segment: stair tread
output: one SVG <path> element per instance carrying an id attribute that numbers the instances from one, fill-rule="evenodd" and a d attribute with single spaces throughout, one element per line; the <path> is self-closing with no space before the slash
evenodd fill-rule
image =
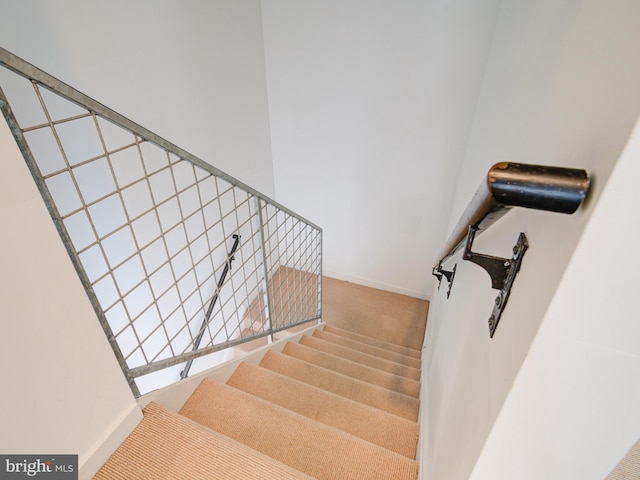
<path id="1" fill-rule="evenodd" d="M 419 428 L 417 423 L 341 396 L 283 375 L 259 366 L 243 362 L 238 367 L 227 383 L 229 385 L 330 426 L 334 427 L 409 458 L 415 458 Z"/>
<path id="2" fill-rule="evenodd" d="M 352 339 L 333 333 L 323 330 L 318 329 L 313 332 L 313 336 L 322 339 L 365 353 L 394 362 L 404 364 L 417 369 L 421 369 L 421 361 L 413 357 L 381 348 Z"/>
<path id="3" fill-rule="evenodd" d="M 388 412 L 412 421 L 418 421 L 419 402 L 417 398 L 349 377 L 342 374 L 285 354 L 268 350 L 260 363 L 260 366 L 322 389 L 350 399 Z"/>
<path id="4" fill-rule="evenodd" d="M 185 417 L 164 409 L 156 404 L 152 403 L 145 408 L 143 420 L 96 474 L 93 480 L 124 480 L 139 479 L 172 480 L 179 478 L 187 478 L 195 480 L 250 480 L 313 479 L 307 475 L 228 437 L 203 426 Z"/>
<path id="5" fill-rule="evenodd" d="M 184 415 L 298 470 L 319 479 L 366 479 L 381 478 L 416 479 L 418 463 L 401 455 L 306 417 L 227 385 L 206 379 L 201 382 L 180 412 Z"/>
<path id="6" fill-rule="evenodd" d="M 299 339 L 299 344 L 307 346 L 342 358 L 359 364 L 364 365 L 396 375 L 408 378 L 416 381 L 420 381 L 421 374 L 420 370 L 409 366 L 374 356 L 315 336 L 305 335 Z"/>
<path id="7" fill-rule="evenodd" d="M 347 360 L 315 349 L 304 345 L 288 342 L 283 349 L 282 353 L 292 356 L 356 379 L 411 396 L 418 398 L 420 393 L 420 382 Z"/>
<path id="8" fill-rule="evenodd" d="M 421 354 L 420 350 L 416 350 L 411 348 L 391 343 L 365 335 L 342 328 L 337 327 L 327 323 L 324 328 L 325 331 L 343 336 L 349 338 L 390 351 L 404 354 L 404 355 L 419 359 L 421 358 Z"/>

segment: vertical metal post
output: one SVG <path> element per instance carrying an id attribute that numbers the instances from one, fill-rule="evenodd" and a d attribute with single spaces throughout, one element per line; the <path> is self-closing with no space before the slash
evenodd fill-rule
<path id="1" fill-rule="evenodd" d="M 322 253 L 323 239 L 322 237 L 323 235 L 321 230 L 319 233 L 320 238 L 319 243 L 319 252 L 320 264 L 318 270 L 318 293 L 317 291 L 318 299 L 318 310 L 317 310 L 319 318 L 318 319 L 318 324 L 322 323 L 322 258 L 323 251 Z"/>
<path id="2" fill-rule="evenodd" d="M 270 345 L 273 341 L 273 328 L 271 320 L 269 287 L 268 282 L 269 274 L 267 261 L 266 244 L 264 232 L 264 220 L 262 210 L 263 200 L 256 196 L 256 205 L 258 216 L 258 234 L 262 252 L 263 276 L 264 301 L 265 303 L 265 318 L 267 330 L 269 332 L 268 339 Z"/>

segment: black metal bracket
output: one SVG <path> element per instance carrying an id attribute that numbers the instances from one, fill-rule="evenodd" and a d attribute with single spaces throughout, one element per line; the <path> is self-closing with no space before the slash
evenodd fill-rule
<path id="1" fill-rule="evenodd" d="M 438 291 L 440 288 L 443 275 L 448 282 L 449 286 L 447 293 L 447 299 L 449 298 L 451 291 L 452 285 L 455 275 L 457 264 L 454 265 L 452 271 L 445 271 L 440 263 L 438 266 L 433 268 L 432 273 L 438 280 Z"/>
<path id="2" fill-rule="evenodd" d="M 490 337 L 492 338 L 499 322 L 502 313 L 507 303 L 514 280 L 520 268 L 523 256 L 528 248 L 528 243 L 524 233 L 520 233 L 517 243 L 513 248 L 513 255 L 511 259 L 479 254 L 471 251 L 476 232 L 479 228 L 470 226 L 468 231 L 463 258 L 476 264 L 485 269 L 490 276 L 493 289 L 499 290 L 491 316 L 488 321 Z"/>

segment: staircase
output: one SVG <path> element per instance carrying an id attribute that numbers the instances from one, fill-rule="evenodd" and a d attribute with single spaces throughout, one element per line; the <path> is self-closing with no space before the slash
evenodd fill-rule
<path id="1" fill-rule="evenodd" d="M 418 328 L 420 332 L 409 335 L 411 346 L 401 345 L 396 340 L 408 336 L 402 329 L 415 330 L 416 325 L 406 325 L 406 320 L 392 321 L 373 302 L 366 307 L 374 310 L 366 324 L 356 318 L 351 325 L 338 315 L 311 335 L 304 335 L 298 343 L 288 342 L 281 352 L 268 350 L 259 364 L 241 363 L 225 384 L 209 379 L 203 380 L 179 412 L 173 413 L 154 403 L 147 405 L 142 422 L 95 476 L 95 480 L 132 479 L 287 479 L 292 478 L 345 479 L 416 479 L 418 470 L 416 458 L 420 385 L 420 352 L 414 345 L 421 345 L 427 313 Z"/>

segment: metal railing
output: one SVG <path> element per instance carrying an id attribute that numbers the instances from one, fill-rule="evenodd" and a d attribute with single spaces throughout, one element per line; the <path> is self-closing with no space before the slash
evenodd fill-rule
<path id="1" fill-rule="evenodd" d="M 586 170 L 547 166 L 502 162 L 494 165 L 489 169 L 486 178 L 482 180 L 475 194 L 447 239 L 439 257 L 439 264 L 443 263 L 458 251 L 465 243 L 470 226 L 477 232 L 476 236 L 483 232 L 511 209 L 516 206 L 539 210 L 569 214 L 574 213 L 586 197 L 590 184 L 589 176 Z"/>
<path id="2" fill-rule="evenodd" d="M 197 351 L 200 345 L 208 327 L 211 321 L 211 317 L 219 297 L 219 292 L 224 285 L 227 276 L 231 268 L 232 261 L 235 259 L 235 252 L 236 252 L 240 242 L 240 236 L 237 234 L 233 234 L 234 242 L 224 266 L 222 273 L 217 283 L 217 288 L 208 306 L 201 326 L 194 340 L 192 351 Z M 180 375 L 181 379 L 187 378 L 193 362 L 193 358 L 186 363 L 186 364 Z"/>
<path id="3" fill-rule="evenodd" d="M 134 395 L 174 382 L 197 361 L 199 371 L 218 362 L 211 354 L 320 318 L 321 314 L 321 267 L 322 229 L 276 202 L 8 52 L 0 48 L 0 102 L 0 107 L 44 200 Z M 230 258 L 236 259 L 231 269 Z"/>
<path id="4" fill-rule="evenodd" d="M 510 259 L 472 252 L 472 246 L 475 238 L 492 225 L 514 206 L 552 212 L 571 214 L 577 210 L 586 197 L 590 187 L 589 173 L 584 170 L 559 167 L 501 162 L 491 167 L 445 243 L 432 272 L 441 283 L 443 277 L 449 282 L 448 299 L 455 278 L 457 264 L 450 270 L 444 269 L 444 264 L 458 251 L 464 246 L 462 259 L 476 264 L 486 270 L 491 279 L 493 289 L 499 290 L 488 323 L 490 336 L 493 337 L 503 311 L 508 300 L 513 283 L 529 245 L 525 233 L 521 232 Z"/>

